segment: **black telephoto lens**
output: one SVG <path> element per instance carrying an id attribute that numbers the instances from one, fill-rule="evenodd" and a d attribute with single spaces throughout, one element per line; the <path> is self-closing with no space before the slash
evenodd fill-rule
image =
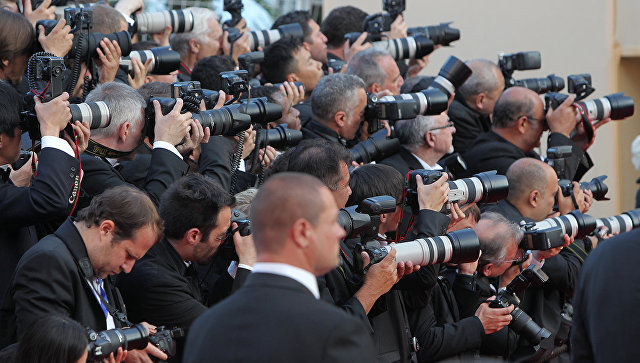
<path id="1" fill-rule="evenodd" d="M 387 138 L 387 129 L 381 129 L 373 134 L 366 140 L 359 143 L 350 149 L 352 160 L 358 163 L 370 163 L 373 161 L 379 161 L 396 153 L 400 150 L 400 144 L 399 139 L 392 138 L 392 139 Z"/>
<path id="2" fill-rule="evenodd" d="M 85 46 L 81 54 L 85 55 L 89 54 L 93 58 L 98 58 L 97 50 L 100 46 L 100 41 L 106 38 L 110 41 L 114 40 L 118 43 L 120 48 L 121 48 L 122 56 L 127 56 L 130 54 L 132 47 L 131 37 L 128 31 L 122 31 L 114 33 L 107 34 L 99 33 L 90 33 L 84 43 Z M 69 54 L 71 55 L 73 52 L 72 50 Z"/>
<path id="3" fill-rule="evenodd" d="M 451 97 L 457 88 L 458 88 L 472 75 L 472 70 L 463 62 L 459 59 L 451 55 L 440 70 L 438 75 L 431 85 L 431 86 L 444 92 L 447 96 L 447 99 Z"/>
<path id="4" fill-rule="evenodd" d="M 158 47 L 147 50 L 137 51 L 132 51 L 129 57 L 139 59 L 144 64 L 148 59 L 152 59 L 149 68 L 149 73 L 156 75 L 167 75 L 174 71 L 178 70 L 180 66 L 180 54 L 177 52 L 169 49 L 169 47 Z"/>
<path id="5" fill-rule="evenodd" d="M 294 146 L 298 144 L 302 140 L 303 136 L 301 131 L 296 130 L 287 128 L 286 125 L 281 124 L 277 127 L 273 129 L 261 129 L 258 138 L 259 142 L 264 142 L 268 145 L 274 148 L 279 150 Z"/>
<path id="6" fill-rule="evenodd" d="M 544 78 L 532 78 L 519 80 L 515 81 L 515 86 L 525 87 L 539 94 L 543 94 L 549 92 L 558 92 L 565 88 L 565 84 L 564 79 L 552 74 Z"/>
<path id="7" fill-rule="evenodd" d="M 412 36 L 418 33 L 424 34 L 430 39 L 432 40 L 434 44 L 439 45 L 448 46 L 451 42 L 456 41 L 460 39 L 460 30 L 455 28 L 450 27 L 451 22 L 448 22 L 433 26 L 429 26 L 408 28 L 407 33 Z"/>
<path id="8" fill-rule="evenodd" d="M 527 314 L 519 308 L 517 307 L 511 312 L 512 320 L 509 326 L 510 328 L 533 344 L 537 344 L 542 340 L 547 338 L 551 335 L 548 330 L 540 326 Z"/>
<path id="9" fill-rule="evenodd" d="M 107 358 L 109 354 L 114 353 L 121 347 L 125 350 L 145 349 L 148 343 L 149 334 L 146 328 L 141 324 L 137 324 L 130 328 L 112 329 L 99 332 L 94 335 L 90 336 L 91 341 L 88 348 L 88 358 L 93 360 L 98 359 Z"/>

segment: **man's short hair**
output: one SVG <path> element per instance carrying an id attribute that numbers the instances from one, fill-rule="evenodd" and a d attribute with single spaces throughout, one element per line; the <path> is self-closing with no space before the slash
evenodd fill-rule
<path id="1" fill-rule="evenodd" d="M 230 207 L 235 201 L 233 197 L 217 183 L 211 179 L 199 174 L 188 174 L 172 184 L 162 196 L 160 207 L 160 215 L 164 222 L 164 233 L 166 237 L 173 239 L 181 239 L 190 228 L 197 228 L 201 231 L 203 240 L 207 239 L 210 233 L 217 225 L 218 214 L 225 207 Z"/>
<path id="2" fill-rule="evenodd" d="M 123 22 L 127 22 L 120 12 L 114 8 L 110 6 L 102 4 L 96 4 L 91 8 L 93 12 L 93 27 L 91 31 L 105 34 L 117 32 L 121 30 Z"/>
<path id="3" fill-rule="evenodd" d="M 348 33 L 362 31 L 362 23 L 368 14 L 360 9 L 353 6 L 342 6 L 332 10 L 322 22 L 321 31 L 327 38 L 327 48 L 338 48 L 342 46 L 345 41 L 344 36 Z"/>
<path id="4" fill-rule="evenodd" d="M 200 59 L 195 65 L 191 74 L 191 80 L 200 82 L 203 89 L 218 91 L 222 88 L 222 79 L 220 76 L 220 72 L 234 71 L 236 65 L 234 60 L 230 56 L 222 55 L 217 55 Z"/>
<path id="5" fill-rule="evenodd" d="M 354 75 L 342 74 L 339 73 L 326 76 L 322 78 L 314 89 L 310 97 L 310 101 L 313 115 L 317 120 L 325 122 L 333 121 L 333 117 L 337 112 L 342 111 L 346 112 L 351 117 L 358 103 L 358 89 L 365 90 L 365 85 L 361 78 Z"/>
<path id="6" fill-rule="evenodd" d="M 12 60 L 21 55 L 30 55 L 34 47 L 36 39 L 34 29 L 28 20 L 20 14 L 14 13 L 8 10 L 0 9 L 0 60 Z M 4 68 L 2 62 L 0 62 L 0 69 Z"/>
<path id="7" fill-rule="evenodd" d="M 275 253 L 281 251 L 286 241 L 285 236 L 296 221 L 303 218 L 313 224 L 317 224 L 320 216 L 326 207 L 321 197 L 320 191 L 324 186 L 321 181 L 310 175 L 288 172 L 274 175 L 262 185 L 253 199 L 250 211 L 250 217 L 252 225 L 252 234 L 258 254 L 264 251 Z"/>
<path id="8" fill-rule="evenodd" d="M 144 192 L 129 185 L 120 185 L 107 190 L 92 199 L 89 206 L 79 211 L 75 221 L 84 223 L 87 228 L 98 226 L 105 220 L 110 220 L 114 222 L 114 235 L 113 242 L 117 242 L 125 239 L 131 239 L 139 229 L 147 226 L 151 226 L 159 237 L 162 231 L 162 221 L 157 211 L 156 207 L 151 200 Z"/>
<path id="9" fill-rule="evenodd" d="M 286 81 L 287 75 L 298 71 L 298 65 L 295 58 L 296 53 L 301 49 L 302 44 L 299 40 L 290 38 L 285 38 L 274 43 L 265 49 L 264 54 L 264 61 L 261 65 L 261 70 L 263 75 L 268 82 L 275 83 L 280 83 Z"/>
<path id="10" fill-rule="evenodd" d="M 523 158 L 514 162 L 507 170 L 506 174 L 509 185 L 508 200 L 517 200 L 527 195 L 533 190 L 537 190 L 544 196 L 547 186 L 548 179 L 547 176 L 547 170 L 545 170 L 545 165 L 542 161 L 532 158 Z"/>
<path id="11" fill-rule="evenodd" d="M 380 164 L 367 164 L 357 168 L 351 173 L 349 182 L 352 193 L 349 197 L 347 204 L 348 206 L 357 205 L 365 199 L 371 197 L 387 195 L 395 198 L 397 203 L 402 202 L 402 198 L 404 183 L 404 179 L 400 172 L 391 166 Z"/>
<path id="12" fill-rule="evenodd" d="M 0 134 L 4 134 L 12 138 L 14 135 L 14 129 L 20 125 L 20 115 L 22 102 L 21 101 L 21 97 L 13 86 L 7 82 L 0 80 L 0 109 L 3 112 L 0 112 Z"/>
<path id="13" fill-rule="evenodd" d="M 312 139 L 304 140 L 292 150 L 288 151 L 288 162 L 286 171 L 291 172 L 297 172 L 312 175 L 324 183 L 330 190 L 334 191 L 339 188 L 339 183 L 342 178 L 341 171 L 341 164 L 349 165 L 351 161 L 351 156 L 348 150 L 340 144 L 323 139 L 317 139 Z"/>
<path id="14" fill-rule="evenodd" d="M 171 97 L 171 85 L 170 83 L 155 81 L 156 82 L 151 82 L 143 84 L 138 90 L 138 92 L 143 98 L 146 102 L 150 97 Z"/>
<path id="15" fill-rule="evenodd" d="M 492 126 L 496 128 L 508 128 L 514 125 L 519 116 L 528 116 L 529 118 L 533 118 L 533 112 L 535 107 L 534 103 L 528 95 L 518 98 L 505 92 L 498 99 L 494 107 L 492 118 Z"/>
<path id="16" fill-rule="evenodd" d="M 105 101 L 108 105 L 110 116 L 110 125 L 104 128 L 95 129 L 91 131 L 92 136 L 99 136 L 106 137 L 113 136 L 121 125 L 129 121 L 134 128 L 144 122 L 143 110 L 146 106 L 145 100 L 136 90 L 129 86 L 118 82 L 109 82 L 98 85 L 94 90 L 92 90 L 86 98 L 86 102 Z"/>
<path id="17" fill-rule="evenodd" d="M 375 83 L 377 83 L 382 86 L 385 82 L 387 75 L 385 71 L 380 64 L 380 59 L 385 56 L 390 57 L 389 53 L 386 50 L 378 48 L 371 48 L 364 50 L 357 53 L 352 57 L 347 67 L 346 74 L 358 75 L 364 82 L 367 89 Z"/>
<path id="18" fill-rule="evenodd" d="M 171 35 L 170 40 L 171 49 L 180 53 L 181 57 L 185 57 L 188 53 L 189 49 L 189 42 L 191 39 L 202 40 L 209 32 L 208 22 L 211 19 L 218 21 L 218 17 L 216 13 L 209 8 L 191 7 L 184 10 L 188 10 L 192 11 L 194 24 L 192 32 L 182 33 L 175 33 Z"/>
<path id="19" fill-rule="evenodd" d="M 479 237 L 480 247 L 482 253 L 479 260 L 478 266 L 484 266 L 490 263 L 495 263 L 499 261 L 503 261 L 506 257 L 506 252 L 508 245 L 514 241 L 518 244 L 524 235 L 520 227 L 516 224 L 508 220 L 503 216 L 497 213 L 491 212 L 482 213 L 480 221 L 484 220 L 490 222 L 492 227 L 487 229 L 491 235 Z"/>
<path id="20" fill-rule="evenodd" d="M 311 41 L 310 37 L 311 33 L 311 29 L 308 22 L 312 19 L 308 11 L 302 10 L 296 10 L 280 16 L 276 20 L 273 24 L 271 29 L 276 29 L 282 25 L 297 23 L 302 27 L 304 40 L 310 43 Z"/>
<path id="21" fill-rule="evenodd" d="M 401 144 L 411 151 L 415 151 L 425 144 L 425 139 L 424 135 L 432 128 L 436 126 L 436 117 L 419 115 L 415 119 L 403 120 L 397 121 L 394 128 Z"/>
<path id="22" fill-rule="evenodd" d="M 465 100 L 469 100 L 477 95 L 481 93 L 488 94 L 494 92 L 497 88 L 501 86 L 496 78 L 496 74 L 501 72 L 497 65 L 493 62 L 489 60 L 480 58 L 467 61 L 466 63 L 473 71 L 472 75 L 456 90 Z"/>

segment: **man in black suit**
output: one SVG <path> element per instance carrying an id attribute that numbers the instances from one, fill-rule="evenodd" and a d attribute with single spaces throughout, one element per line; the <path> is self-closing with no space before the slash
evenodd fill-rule
<path id="1" fill-rule="evenodd" d="M 108 190 L 92 200 L 90 206 L 80 211 L 75 221 L 69 219 L 53 234 L 46 237 L 26 252 L 19 262 L 0 311 L 0 323 L 2 327 L 0 343 L 2 347 L 20 340 L 27 327 L 43 315 L 60 314 L 68 316 L 90 328 L 99 331 L 128 325 L 120 295 L 114 286 L 111 276 L 121 272 L 129 273 L 134 265 L 160 237 L 162 222 L 153 203 L 144 193 L 130 186 L 120 186 Z M 166 360 L 166 355 L 150 344 L 146 351 Z M 147 353 L 140 351 L 129 351 L 130 359 Z"/>
<path id="2" fill-rule="evenodd" d="M 545 130 L 549 130 L 548 147 L 567 146 L 572 146 L 572 154 L 567 161 L 567 179 L 579 180 L 592 165 L 589 158 L 584 152 L 586 145 L 574 142 L 570 137 L 577 124 L 575 111 L 572 105 L 573 97 L 569 97 L 559 106 L 555 110 L 549 109 L 545 115 L 543 102 L 535 92 L 521 87 L 511 87 L 502 93 L 495 106 L 492 119 L 493 123 L 490 131 L 478 137 L 469 148 L 464 156 L 468 169 L 468 176 L 485 171 L 496 170 L 500 174 L 505 175 L 508 168 L 514 161 L 526 157 L 542 159 L 533 149 L 540 146 L 540 138 Z"/>
<path id="3" fill-rule="evenodd" d="M 407 120 L 403 120 L 396 122 L 395 129 L 402 146 L 399 152 L 383 160 L 381 163 L 394 167 L 397 170 L 405 177 L 410 170 L 422 169 L 433 170 L 440 170 L 444 169 L 437 163 L 443 156 L 454 151 L 453 149 L 452 138 L 456 131 L 456 129 L 445 111 L 436 116 L 419 116 L 414 119 Z"/>
<path id="4" fill-rule="evenodd" d="M 35 223 L 62 221 L 69 214 L 76 201 L 80 178 L 80 163 L 75 157 L 75 142 L 59 138 L 59 134 L 71 118 L 68 106 L 68 94 L 64 93 L 51 101 L 44 103 L 37 101 L 35 110 L 38 117 L 39 129 L 42 136 L 37 176 L 29 186 L 18 186 L 9 178 L 12 171 L 10 165 L 17 160 L 20 154 L 21 137 L 20 122 L 20 97 L 13 87 L 8 83 L 0 80 L 0 148 L 0 191 L 0 297 L 4 296 L 9 287 L 8 283 L 21 256 L 38 241 Z M 81 127 L 79 122 L 73 126 L 78 136 L 78 145 L 81 153 L 85 148 L 89 135 L 88 124 Z M 31 171 L 31 166 L 28 162 L 22 167 Z"/>
<path id="5" fill-rule="evenodd" d="M 203 293 L 194 264 L 207 264 L 220 245 L 227 237 L 227 231 L 230 225 L 231 209 L 234 199 L 213 180 L 197 174 L 190 174 L 175 182 L 163 196 L 160 208 L 160 215 L 164 222 L 164 236 L 133 268 L 131 273 L 122 275 L 118 278 L 117 283 L 127 307 L 130 319 L 134 321 L 145 321 L 158 326 L 180 327 L 187 331 L 194 320 L 216 301 Z M 255 251 L 251 236 L 242 237 L 237 230 L 232 237 L 239 257 L 234 275 L 239 286 L 246 279 L 255 261 Z M 212 288 L 214 294 L 226 296 L 230 293 L 234 279 L 229 273 L 224 273 Z M 180 362 L 184 341 L 180 340 L 175 360 Z"/>
<path id="6" fill-rule="evenodd" d="M 328 188 L 314 177 L 295 173 L 282 173 L 272 177 L 261 187 L 252 203 L 251 218 L 258 259 L 253 272 L 242 289 L 211 309 L 195 321 L 188 338 L 184 362 L 199 362 L 209 360 L 214 353 L 216 360 L 228 362 L 260 361 L 265 362 L 374 362 L 373 344 L 367 330 L 361 322 L 328 303 L 321 301 L 315 276 L 325 274 L 338 265 L 339 241 L 346 234 L 337 222 L 338 209 Z M 272 213 L 277 207 L 278 213 Z"/>
<path id="7" fill-rule="evenodd" d="M 637 312 L 640 297 L 634 290 L 640 276 L 636 267 L 640 248 L 638 241 L 640 237 L 640 230 L 636 229 L 609 239 L 593 251 L 582 267 L 573 302 L 574 310 L 571 334 L 571 362 L 635 362 L 638 358 L 636 345 L 640 338 L 639 324 Z"/>
<path id="8" fill-rule="evenodd" d="M 147 105 L 140 94 L 130 87 L 116 82 L 109 82 L 98 86 L 87 96 L 87 102 L 105 101 L 110 109 L 110 123 L 108 127 L 94 130 L 89 147 L 82 157 L 82 162 L 84 173 L 83 192 L 80 199 L 81 206 L 87 206 L 92 198 L 109 188 L 128 183 L 118 171 L 120 160 L 131 159 L 134 151 L 141 142 L 143 129 L 145 125 L 144 109 Z M 171 183 L 186 173 L 188 166 L 185 162 L 180 151 L 186 154 L 199 143 L 208 141 L 209 130 L 203 131 L 202 126 L 191 118 L 191 112 L 181 114 L 182 100 L 177 100 L 174 110 L 163 116 L 157 101 L 148 107 L 154 107 L 155 115 L 154 140 L 149 169 L 146 176 L 144 189 L 157 206 L 162 194 Z M 186 141 L 177 149 L 175 145 L 179 144 L 187 136 Z"/>
<path id="9" fill-rule="evenodd" d="M 455 126 L 457 131 L 453 138 L 453 144 L 456 151 L 462 155 L 478 136 L 489 131 L 491 127 L 491 121 L 490 116 L 499 97 L 504 90 L 505 82 L 501 71 L 494 62 L 484 59 L 474 59 L 464 63 L 473 71 L 471 75 L 456 91 L 454 99 L 449 108 L 449 115 Z"/>

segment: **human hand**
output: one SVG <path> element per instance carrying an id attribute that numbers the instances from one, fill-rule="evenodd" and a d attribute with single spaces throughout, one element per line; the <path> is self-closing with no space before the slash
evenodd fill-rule
<path id="1" fill-rule="evenodd" d="M 133 88 L 137 90 L 145 83 L 145 79 L 148 73 L 150 64 L 152 59 L 148 58 L 144 64 L 137 58 L 131 58 L 132 66 L 134 74 L 133 78 L 129 75 L 127 75 L 129 81 L 129 85 Z"/>
<path id="2" fill-rule="evenodd" d="M 37 154 L 32 151 L 29 160 L 18 169 L 16 170 L 11 170 L 9 177 L 14 185 L 20 187 L 29 187 L 31 184 L 31 179 L 33 175 L 32 165 L 35 161 L 36 169 L 38 160 Z"/>
<path id="3" fill-rule="evenodd" d="M 259 160 L 262 164 L 263 169 L 267 168 L 272 164 L 275 159 L 277 155 L 276 151 L 273 147 L 269 146 L 268 145 L 265 149 L 261 149 L 258 156 Z M 265 154 L 265 150 L 266 152 L 266 157 Z"/>
<path id="4" fill-rule="evenodd" d="M 571 195 L 565 197 L 562 192 L 561 188 L 558 186 L 557 198 L 558 206 L 558 210 L 560 213 L 560 215 L 564 215 L 576 209 L 581 210 L 585 208 L 585 200 L 584 193 L 577 182 L 573 181 L 572 184 L 573 186 L 572 193 L 575 199 L 577 206 L 574 203 Z"/>
<path id="5" fill-rule="evenodd" d="M 223 34 L 223 53 L 232 57 L 237 65 L 238 61 L 238 56 L 251 52 L 250 45 L 249 32 L 245 32 L 240 38 L 233 42 L 233 49 L 231 49 L 231 44 L 228 39 L 228 32 L 225 31 Z"/>
<path id="6" fill-rule="evenodd" d="M 103 362 L 114 363 L 120 363 L 126 360 L 127 351 L 122 348 L 123 347 L 118 347 L 115 357 L 113 352 L 110 354 L 108 359 L 103 359 Z"/>
<path id="7" fill-rule="evenodd" d="M 510 266 L 500 277 L 499 284 L 499 288 L 503 288 L 507 286 L 516 276 L 520 274 L 521 271 L 525 269 L 530 265 L 533 260 L 532 254 L 528 254 L 527 260 L 525 260 L 522 264 Z"/>
<path id="8" fill-rule="evenodd" d="M 32 5 L 31 0 L 25 0 L 24 5 L 24 12 L 23 14 L 32 25 L 35 28 L 37 21 L 40 20 L 50 19 L 51 20 L 55 19 L 55 14 L 56 6 L 50 6 L 53 0 L 44 0 L 34 11 Z"/>
<path id="9" fill-rule="evenodd" d="M 119 44 L 114 40 L 110 41 L 105 37 L 100 42 L 100 47 L 96 49 L 98 57 L 96 60 L 96 64 L 98 67 L 98 74 L 100 83 L 104 83 L 114 81 L 119 65 L 120 58 L 122 53 Z"/>
<path id="10" fill-rule="evenodd" d="M 131 16 L 135 12 L 139 10 L 141 11 L 144 10 L 144 4 L 143 0 L 119 0 L 114 6 L 115 9 L 126 15 Z"/>
<path id="11" fill-rule="evenodd" d="M 171 33 L 172 33 L 172 27 L 168 24 L 161 33 L 157 33 L 151 34 L 151 36 L 154 42 L 158 44 L 158 46 L 162 47 L 166 46 L 170 46 L 170 41 L 169 41 Z"/>
<path id="12" fill-rule="evenodd" d="M 564 247 L 568 246 L 569 244 L 573 243 L 573 238 L 565 234 L 563 237 L 564 245 L 547 250 L 539 250 L 532 253 L 535 259 L 540 262 L 546 259 L 554 256 L 560 253 Z"/>
<path id="13" fill-rule="evenodd" d="M 36 114 L 40 125 L 41 136 L 53 136 L 58 137 L 61 130 L 63 130 L 68 122 L 71 118 L 71 114 L 68 100 L 69 96 L 67 92 L 63 92 L 62 94 L 48 102 L 42 103 L 40 99 L 36 96 L 34 96 Z"/>
<path id="14" fill-rule="evenodd" d="M 238 255 L 239 259 L 238 263 L 245 265 L 252 266 L 256 263 L 257 259 L 257 254 L 252 236 L 251 235 L 245 236 L 240 235 L 239 231 L 236 231 L 233 235 L 233 241 L 236 251 Z M 234 229 L 238 227 L 237 223 L 233 222 L 232 227 Z"/>
<path id="15" fill-rule="evenodd" d="M 409 67 L 407 75 L 407 79 L 417 75 L 428 65 L 429 59 L 429 55 L 425 55 L 424 57 L 411 59 L 409 62 Z M 439 45 L 434 46 L 434 51 L 442 46 Z"/>
<path id="16" fill-rule="evenodd" d="M 70 33 L 71 27 L 67 25 L 65 19 L 60 19 L 57 24 L 48 35 L 45 35 L 45 30 L 41 24 L 38 28 L 38 40 L 45 52 L 51 53 L 59 57 L 64 57 L 72 49 L 74 35 Z"/>
<path id="17" fill-rule="evenodd" d="M 77 151 L 78 156 L 80 155 L 87 149 L 90 136 L 90 126 L 88 122 L 81 123 L 80 121 L 75 121 L 75 123 L 70 125 L 74 132 L 72 136 L 66 132 L 64 134 L 64 138 L 74 151 L 75 152 Z"/>
<path id="18" fill-rule="evenodd" d="M 200 122 L 192 119 L 190 125 L 191 131 L 184 140 L 182 144 L 176 146 L 176 148 L 183 157 L 187 157 L 192 151 L 202 143 L 207 143 L 210 135 L 209 127 L 204 130 Z"/>
<path id="19" fill-rule="evenodd" d="M 449 186 L 446 182 L 448 178 L 448 174 L 443 172 L 441 177 L 433 183 L 428 185 L 424 185 L 420 175 L 416 176 L 417 191 L 418 197 L 418 202 L 420 210 L 427 209 L 439 212 L 448 199 L 449 190 Z"/>
<path id="20" fill-rule="evenodd" d="M 464 275 L 472 275 L 476 272 L 479 261 L 479 259 L 482 253 L 482 251 L 480 251 L 479 257 L 474 261 L 467 263 L 462 263 L 458 264 L 458 273 Z"/>
<path id="21" fill-rule="evenodd" d="M 348 63 L 353 56 L 360 51 L 365 50 L 371 47 L 371 44 L 368 42 L 364 44 L 363 43 L 368 36 L 368 32 L 363 32 L 354 42 L 353 44 L 346 43 L 345 47 L 343 52 L 344 54 L 344 60 L 347 64 L 343 65 L 342 72 L 346 71 Z"/>
<path id="22" fill-rule="evenodd" d="M 291 105 L 295 105 L 301 102 L 304 98 L 305 90 L 303 85 L 298 86 L 300 87 L 295 87 L 295 84 L 292 82 L 283 82 L 281 86 L 280 85 L 280 90 L 285 96 Z"/>
<path id="23" fill-rule="evenodd" d="M 577 121 L 576 120 L 576 111 L 573 105 L 574 98 L 571 94 L 567 99 L 554 110 L 550 108 L 547 112 L 546 118 L 550 132 L 556 132 L 565 135 L 566 137 L 570 137 L 571 132 L 575 129 Z"/>
<path id="24" fill-rule="evenodd" d="M 407 37 L 407 31 L 408 27 L 404 20 L 403 15 L 398 15 L 395 20 L 391 23 L 390 31 L 386 32 L 382 32 L 390 39 L 394 39 L 405 38 Z"/>
<path id="25" fill-rule="evenodd" d="M 155 99 L 153 102 L 155 113 L 155 118 L 156 122 L 154 130 L 156 141 L 164 141 L 174 145 L 176 145 L 180 143 L 190 130 L 191 119 L 192 115 L 190 111 L 183 114 L 180 113 L 182 108 L 183 103 L 182 99 L 178 98 L 174 107 L 167 115 L 163 115 L 159 102 Z"/>
<path id="26" fill-rule="evenodd" d="M 587 213 L 592 205 L 594 200 L 592 191 L 590 190 L 582 190 L 583 194 L 583 199 L 582 208 L 580 208 L 580 212 L 583 213 Z"/>
<path id="27" fill-rule="evenodd" d="M 253 128 L 253 124 L 250 128 L 244 131 L 244 135 L 245 135 L 242 152 L 242 159 L 246 158 L 252 153 L 255 148 L 256 144 L 255 143 L 257 133 L 256 132 Z"/>
<path id="28" fill-rule="evenodd" d="M 480 319 L 486 335 L 494 333 L 500 330 L 511 323 L 512 317 L 510 314 L 515 308 L 514 304 L 504 308 L 493 308 L 489 307 L 489 301 L 480 305 L 474 314 Z M 492 300 L 496 299 L 494 295 L 491 299 Z"/>
<path id="29" fill-rule="evenodd" d="M 371 265 L 371 266 L 365 276 L 363 287 L 365 287 L 377 297 L 378 297 L 389 291 L 395 283 L 399 280 L 397 264 L 395 261 L 396 251 L 394 247 L 391 250 L 383 260 L 378 263 Z M 368 254 L 366 252 L 362 252 L 363 261 L 363 265 L 367 266 L 370 262 Z"/>

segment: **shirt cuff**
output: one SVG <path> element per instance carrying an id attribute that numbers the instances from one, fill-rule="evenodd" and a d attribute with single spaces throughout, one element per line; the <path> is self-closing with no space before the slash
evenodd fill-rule
<path id="1" fill-rule="evenodd" d="M 66 153 L 71 156 L 75 158 L 75 152 L 68 143 L 64 140 L 58 137 L 54 136 L 43 136 L 41 139 L 41 148 L 43 149 L 48 147 L 57 149 Z"/>
<path id="2" fill-rule="evenodd" d="M 543 265 L 545 260 L 539 261 L 534 257 L 532 257 L 532 261 L 531 264 L 532 264 L 538 267 L 538 268 L 542 268 Z"/>
<path id="3" fill-rule="evenodd" d="M 173 153 L 181 159 L 183 159 L 182 155 L 179 153 L 175 146 L 174 146 L 167 142 L 163 141 L 155 141 L 153 144 L 153 149 L 160 148 L 165 149 L 172 152 Z"/>
<path id="4" fill-rule="evenodd" d="M 241 268 L 251 271 L 253 270 L 253 267 L 245 264 L 238 264 L 238 268 Z"/>

